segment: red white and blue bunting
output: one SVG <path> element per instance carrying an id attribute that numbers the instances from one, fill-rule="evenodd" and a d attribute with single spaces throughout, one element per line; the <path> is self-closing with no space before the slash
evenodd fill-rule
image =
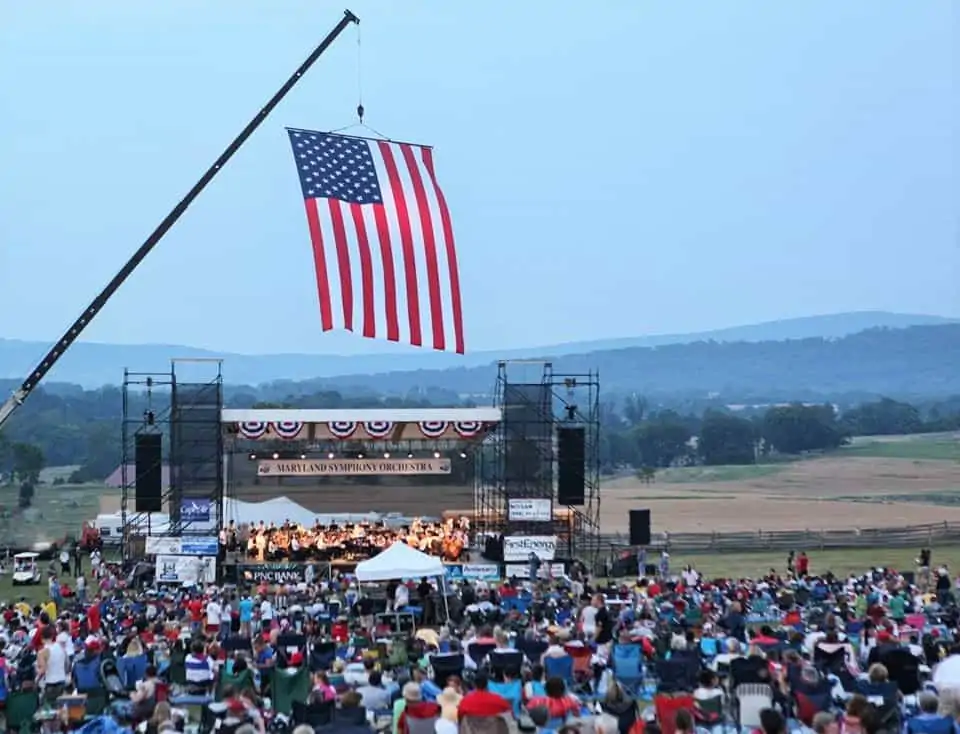
<path id="1" fill-rule="evenodd" d="M 281 439 L 291 440 L 297 438 L 303 429 L 304 423 L 297 421 L 280 421 L 272 424 L 274 433 Z"/>
<path id="2" fill-rule="evenodd" d="M 484 424 L 479 421 L 460 421 L 454 423 L 454 430 L 461 438 L 471 438 L 476 436 L 483 430 Z"/>
<path id="3" fill-rule="evenodd" d="M 238 423 L 238 428 L 240 435 L 247 439 L 255 440 L 263 437 L 266 433 L 269 427 L 269 423 L 262 421 L 247 421 Z"/>
<path id="4" fill-rule="evenodd" d="M 370 421 L 365 423 L 364 424 L 364 431 L 372 438 L 377 439 L 381 439 L 390 435 L 395 425 L 389 421 Z"/>
<path id="5" fill-rule="evenodd" d="M 357 422 L 351 421 L 332 421 L 327 424 L 328 429 L 335 438 L 344 439 L 350 438 L 356 431 L 358 426 Z"/>
<path id="6" fill-rule="evenodd" d="M 424 437 L 434 439 L 441 438 L 447 431 L 449 424 L 445 421 L 421 421 L 418 425 L 421 433 Z"/>

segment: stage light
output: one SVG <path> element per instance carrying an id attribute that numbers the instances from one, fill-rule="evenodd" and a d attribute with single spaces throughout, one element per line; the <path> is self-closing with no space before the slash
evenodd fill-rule
<path id="1" fill-rule="evenodd" d="M 467 458 L 467 456 L 466 452 L 461 451 L 460 454 L 460 458 L 465 459 Z"/>
<path id="2" fill-rule="evenodd" d="M 250 459 L 248 460 L 254 461 L 258 458 L 257 457 L 256 453 L 250 453 L 248 457 Z"/>
<path id="3" fill-rule="evenodd" d="M 414 457 L 414 456 L 413 452 L 408 452 L 407 457 L 409 459 L 413 459 Z"/>
<path id="4" fill-rule="evenodd" d="M 278 460 L 280 455 L 279 454 L 279 453 L 274 452 L 276 453 L 273 453 L 272 457 L 274 460 Z"/>
<path id="5" fill-rule="evenodd" d="M 300 455 L 300 459 L 302 460 L 306 460 L 307 456 L 306 454 L 302 453 Z"/>
<path id="6" fill-rule="evenodd" d="M 389 459 L 391 455 L 389 452 L 384 452 L 383 457 L 385 459 Z"/>
<path id="7" fill-rule="evenodd" d="M 436 451 L 435 451 L 433 455 L 433 456 L 435 459 L 439 459 L 441 455 L 440 452 Z"/>
<path id="8" fill-rule="evenodd" d="M 364 454 L 361 452 L 357 454 L 357 458 L 359 459 L 363 459 L 364 458 Z"/>
<path id="9" fill-rule="evenodd" d="M 329 452 L 327 456 L 327 458 L 331 460 L 335 458 L 335 454 L 333 452 Z"/>

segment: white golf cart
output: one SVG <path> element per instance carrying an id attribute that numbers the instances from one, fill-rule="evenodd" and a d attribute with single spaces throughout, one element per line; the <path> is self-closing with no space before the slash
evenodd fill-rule
<path id="1" fill-rule="evenodd" d="M 14 563 L 13 569 L 12 580 L 13 585 L 32 585 L 41 583 L 41 574 L 38 562 L 39 554 L 34 552 L 23 552 L 15 555 L 13 559 Z"/>

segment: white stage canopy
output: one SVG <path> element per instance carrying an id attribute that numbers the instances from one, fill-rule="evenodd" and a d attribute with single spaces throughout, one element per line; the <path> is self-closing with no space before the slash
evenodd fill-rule
<path id="1" fill-rule="evenodd" d="M 442 561 L 438 558 L 421 552 L 402 542 L 397 542 L 381 553 L 369 560 L 359 563 L 356 568 L 356 575 L 359 581 L 366 582 L 395 580 L 403 578 L 414 578 L 438 576 L 443 577 L 445 572 Z"/>

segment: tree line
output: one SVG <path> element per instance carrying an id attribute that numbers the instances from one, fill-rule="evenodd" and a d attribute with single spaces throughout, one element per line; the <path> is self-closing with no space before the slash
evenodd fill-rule
<path id="1" fill-rule="evenodd" d="M 774 454 L 794 454 L 835 449 L 856 435 L 888 435 L 960 430 L 960 396 L 938 401 L 910 403 L 885 398 L 845 405 L 800 403 L 771 406 L 744 406 L 735 410 L 717 400 L 691 401 L 681 395 L 672 401 L 606 392 L 600 407 L 601 439 L 599 448 L 603 470 L 611 471 L 623 466 L 657 468 L 700 463 L 714 465 L 752 463 Z M 101 481 L 115 471 L 122 457 L 122 389 L 110 386 L 96 390 L 60 385 L 39 389 L 0 433 L 0 482 L 21 486 L 21 504 L 28 504 L 43 467 L 75 466 L 70 482 Z M 225 386 L 225 403 L 231 407 L 350 409 L 374 408 L 471 407 L 473 403 L 441 389 L 419 389 L 399 398 L 364 390 L 352 393 L 329 390 L 308 392 L 303 384 L 261 389 Z M 170 400 L 167 394 L 128 393 L 128 433 L 133 434 L 137 417 L 149 410 L 155 413 L 162 424 Z"/>
<path id="2" fill-rule="evenodd" d="M 863 403 L 842 411 L 832 404 L 809 404 L 797 403 L 764 407 L 746 407 L 736 410 L 711 408 L 699 415 L 668 409 L 650 410 L 644 398 L 630 396 L 620 408 L 608 404 L 603 409 L 600 454 L 602 470 L 609 472 L 625 466 L 643 468 L 648 477 L 652 470 L 670 467 L 696 465 L 751 465 L 775 455 L 793 456 L 838 449 L 855 436 L 894 435 L 942 432 L 960 429 L 960 406 L 955 399 L 923 408 L 888 398 Z"/>

